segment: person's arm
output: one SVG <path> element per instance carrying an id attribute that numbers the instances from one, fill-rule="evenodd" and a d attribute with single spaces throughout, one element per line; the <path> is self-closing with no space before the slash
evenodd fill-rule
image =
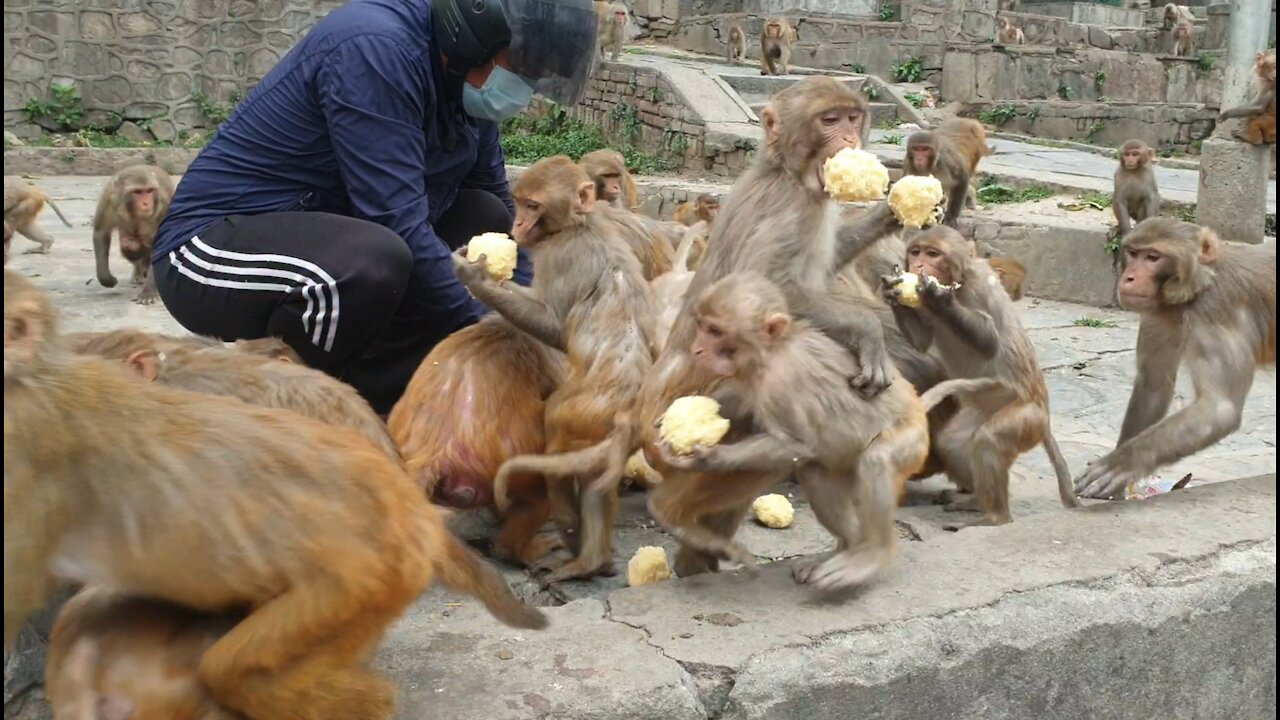
<path id="1" fill-rule="evenodd" d="M 486 120 L 477 121 L 479 131 L 477 157 L 475 165 L 462 182 L 463 187 L 478 189 L 488 192 L 498 197 L 504 203 L 514 220 L 515 210 L 505 166 L 505 156 L 500 141 L 500 128 L 498 123 Z M 519 284 L 527 286 L 531 283 L 532 271 L 531 261 L 525 248 L 519 248 L 517 264 L 513 279 Z"/>
<path id="2" fill-rule="evenodd" d="M 455 276 L 450 250 L 430 226 L 425 181 L 425 149 L 424 121 L 431 111 L 425 89 L 431 80 L 409 52 L 385 37 L 360 36 L 341 43 L 325 58 L 317 77 L 321 106 L 327 121 L 330 142 L 355 216 L 387 227 L 401 236 L 411 250 L 413 266 L 405 301 L 416 312 L 459 328 L 477 320 L 487 309 L 471 295 Z"/>

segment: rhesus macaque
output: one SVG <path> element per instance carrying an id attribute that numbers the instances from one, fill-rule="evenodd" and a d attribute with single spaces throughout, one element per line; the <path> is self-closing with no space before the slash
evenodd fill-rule
<path id="1" fill-rule="evenodd" d="M 974 256 L 969 242 L 954 229 L 939 225 L 914 236 L 907 244 L 906 263 L 910 271 L 931 278 L 920 287 L 921 307 L 909 308 L 898 302 L 899 292 L 895 276 L 884 277 L 885 299 L 890 302 L 903 334 L 920 350 L 932 348 L 952 379 L 931 388 L 921 399 L 928 408 L 940 397 L 956 396 L 960 408 L 937 434 L 935 448 L 949 479 L 963 491 L 977 494 L 969 501 L 952 503 L 947 510 L 981 510 L 983 517 L 966 525 L 948 525 L 950 531 L 973 525 L 1001 525 L 1011 521 L 1008 500 L 1009 470 L 1016 458 L 1038 444 L 1044 447 L 1057 477 L 1061 502 L 1066 507 L 1078 507 L 1069 470 L 1050 429 L 1049 393 L 1032 346 L 1008 294 L 999 285 L 987 261 Z M 958 283 L 958 288 L 943 287 Z"/>
<path id="2" fill-rule="evenodd" d="M 1025 37 L 1022 29 L 1014 25 L 1006 18 L 999 18 L 999 25 L 997 33 L 997 41 L 1001 44 L 1007 45 L 1014 44 L 1021 44 L 1025 42 Z"/>
<path id="3" fill-rule="evenodd" d="M 760 40 L 761 48 L 761 75 L 769 75 L 788 74 L 792 47 L 797 37 L 795 31 L 787 20 L 780 18 L 773 18 L 768 20 L 763 27 Z"/>
<path id="4" fill-rule="evenodd" d="M 688 201 L 680 205 L 673 214 L 673 220 L 686 226 L 691 226 L 699 222 L 706 222 L 709 226 L 713 224 L 715 217 L 719 210 L 720 201 L 716 195 L 711 193 L 700 194 L 694 201 Z"/>
<path id="5" fill-rule="evenodd" d="M 1166 218 L 1151 218 L 1140 223 L 1122 241 L 1123 268 L 1116 292 L 1123 308 L 1141 313 L 1137 344 L 1137 375 L 1115 450 L 1094 461 L 1074 484 L 1083 497 L 1110 498 L 1123 492 L 1127 484 L 1216 443 L 1239 428 L 1244 405 L 1258 365 L 1275 365 L 1276 329 L 1276 253 L 1274 247 L 1223 243 L 1211 229 Z M 1180 365 L 1190 373 L 1196 399 L 1167 417 Z"/>
<path id="6" fill-rule="evenodd" d="M 95 331 L 66 333 L 61 341 L 65 348 L 74 353 L 84 355 L 94 355 L 119 360 L 123 360 L 139 350 L 153 349 L 164 352 L 168 352 L 180 349 L 199 349 L 213 347 L 223 347 L 222 343 L 215 339 L 196 335 L 181 336 L 144 331 L 134 328 L 119 328 L 108 331 Z"/>
<path id="7" fill-rule="evenodd" d="M 616 61 L 620 54 L 625 36 L 625 31 L 629 16 L 626 6 L 620 2 L 601 2 L 597 0 L 594 4 L 597 16 L 599 57 L 602 61 L 607 52 L 612 61 Z"/>
<path id="8" fill-rule="evenodd" d="M 1119 165 L 1115 173 L 1112 207 L 1121 236 L 1127 235 L 1134 224 L 1159 215 L 1161 202 L 1153 165 L 1158 162 L 1155 150 L 1147 146 L 1142 140 L 1127 140 L 1119 150 Z"/>
<path id="9" fill-rule="evenodd" d="M 25 253 L 47 254 L 55 240 L 37 223 L 37 217 L 47 203 L 66 227 L 73 227 L 49 196 L 37 187 L 16 176 L 4 176 L 4 214 L 6 259 L 13 234 L 20 234 L 40 245 L 27 249 Z"/>
<path id="10" fill-rule="evenodd" d="M 352 428 L 395 461 L 400 463 L 400 456 L 383 423 L 364 399 L 354 388 L 320 371 L 299 363 L 277 361 L 272 356 L 223 347 L 165 347 L 160 343 L 155 345 L 134 345 L 124 354 L 96 353 L 101 357 L 123 362 L 143 379 L 173 388 L 237 399 L 250 404 L 289 410 L 327 424 Z"/>
<path id="11" fill-rule="evenodd" d="M 1235 130 L 1233 136 L 1241 140 L 1254 144 L 1274 144 L 1276 140 L 1276 50 L 1271 50 L 1257 54 L 1254 66 L 1256 87 L 1254 97 L 1247 103 L 1238 107 L 1225 110 L 1219 116 L 1220 120 L 1235 118 L 1249 118 L 1244 128 Z"/>
<path id="12" fill-rule="evenodd" d="M 1026 274 L 1025 265 L 1012 258 L 993 257 L 987 259 L 988 264 L 998 278 L 1000 283 L 1011 299 L 1016 302 L 1024 297 L 1024 286 Z"/>
<path id="13" fill-rule="evenodd" d="M 290 346 L 279 337 L 267 337 L 248 340 L 244 339 L 234 341 L 233 346 L 238 352 L 265 356 L 272 359 L 303 365 L 305 364 L 300 355 Z"/>
<path id="14" fill-rule="evenodd" d="M 97 279 L 103 287 L 112 288 L 118 281 L 110 271 L 108 257 L 113 233 L 118 233 L 121 253 L 134 267 L 132 283 L 143 287 L 133 301 L 142 304 L 153 304 L 158 297 L 154 276 L 150 274 L 152 248 L 156 231 L 167 211 L 175 189 L 172 177 L 164 170 L 156 166 L 140 165 L 126 168 L 116 173 L 107 183 L 100 197 L 93 221 L 93 238 Z"/>
<path id="15" fill-rule="evenodd" d="M 120 363 L 71 354 L 63 347 L 51 299 L 20 274 L 4 271 L 5 538 L 4 603 L 6 650 L 24 621 L 50 597 L 56 581 L 107 586 L 124 595 L 154 598 L 208 613 L 246 611 L 246 616 L 199 658 L 198 676 L 218 703 L 252 718 L 307 717 L 389 719 L 394 705 L 392 686 L 369 668 L 369 655 L 389 626 L 436 576 L 450 587 L 478 597 L 503 622 L 522 627 L 545 627 L 545 616 L 517 600 L 496 570 L 447 531 L 438 509 L 427 502 L 404 471 L 358 433 L 273 408 L 137 382 Z"/>
<path id="16" fill-rule="evenodd" d="M 544 428 L 545 400 L 562 381 L 566 370 L 564 355 L 523 332 L 495 313 L 453 334 L 436 346 L 421 364 L 388 418 L 388 429 L 411 475 L 428 495 L 448 505 L 461 508 L 485 507 L 493 502 L 493 479 L 504 461 L 517 455 L 543 452 L 546 446 Z M 562 546 L 556 533 L 538 533 L 550 517 L 550 505 L 540 476 L 513 473 L 508 491 L 521 500 L 502 514 L 502 524 L 494 542 L 493 555 L 527 566 Z"/>
<path id="17" fill-rule="evenodd" d="M 201 720 L 242 720 L 242 716 L 219 706 L 196 674 L 201 656 L 244 617 L 242 612 L 207 614 L 162 601 L 121 596 L 98 586 L 82 589 L 62 607 L 51 635 L 45 671 L 45 689 L 55 720 L 159 720 L 163 718 L 189 718 Z"/>
<path id="18" fill-rule="evenodd" d="M 546 583 L 599 574 L 612 570 L 612 531 L 617 512 L 617 492 L 627 454 L 615 460 L 613 453 L 629 442 L 624 432 L 613 442 L 615 420 L 630 410 L 654 359 L 654 301 L 635 256 L 604 212 L 595 212 L 595 184 L 587 173 L 564 155 L 536 162 L 520 177 L 512 192 L 518 210 L 512 233 L 519 244 L 528 249 L 535 268 L 532 288 L 492 280 L 482 258 L 473 264 L 454 254 L 457 276 L 473 295 L 525 332 L 568 356 L 568 375 L 546 401 L 547 456 L 523 456 L 507 460 L 495 481 L 495 497 L 502 498 L 504 477 L 513 471 L 544 474 L 554 518 L 565 544 L 576 556 L 544 578 Z M 590 480 L 567 468 L 567 462 L 556 455 L 598 448 L 609 448 L 608 476 L 593 483 L 608 491 L 588 497 L 581 485 Z"/>
<path id="19" fill-rule="evenodd" d="M 619 151 L 600 149 L 585 154 L 579 163 L 596 184 L 596 196 L 598 201 L 619 209 L 633 210 L 639 206 L 639 193 L 634 181 L 626 167 L 625 158 Z"/>
<path id="20" fill-rule="evenodd" d="M 884 203 L 851 221 L 842 221 L 840 206 L 822 189 L 821 170 L 823 163 L 842 148 L 860 148 L 864 125 L 870 121 L 866 98 L 830 77 L 809 76 L 779 92 L 761 114 L 765 142 L 753 166 L 740 178 L 722 204 L 704 254 L 660 358 L 646 379 L 636 420 L 650 465 L 663 474 L 663 483 L 650 492 L 662 516 L 675 526 L 700 525 L 726 539 L 733 537 L 750 501 L 730 510 L 704 511 L 704 498 L 721 491 L 736 495 L 738 484 L 759 482 L 753 473 L 735 473 L 723 475 L 664 472 L 658 463 L 654 422 L 677 396 L 709 392 L 716 379 L 695 368 L 690 352 L 696 331 L 691 302 L 718 279 L 737 271 L 759 271 L 780 287 L 793 316 L 809 321 L 856 356 L 858 371 L 848 379 L 854 389 L 872 397 L 890 385 L 896 373 L 879 321 L 873 313 L 851 311 L 849 305 L 831 294 L 836 276 L 860 251 L 901 227 Z M 719 559 L 687 546 L 678 551 L 674 570 L 682 577 L 717 569 Z"/>
<path id="21" fill-rule="evenodd" d="M 619 236 L 631 249 L 641 264 L 642 274 L 646 281 L 663 275 L 672 269 L 675 254 L 673 238 L 677 244 L 689 229 L 677 223 L 658 220 L 636 213 L 620 210 L 598 203 L 594 211 L 611 222 Z"/>
<path id="22" fill-rule="evenodd" d="M 1194 27 L 1192 21 L 1188 19 L 1179 19 L 1176 23 L 1173 29 L 1171 38 L 1172 42 L 1172 53 L 1177 56 L 1189 56 L 1193 54 L 1195 49 L 1194 42 Z"/>
<path id="23" fill-rule="evenodd" d="M 978 164 L 982 158 L 995 152 L 993 147 L 986 145 L 984 128 L 978 121 L 964 118 L 952 118 L 942 122 L 935 130 L 914 132 L 908 139 L 904 168 L 904 174 L 920 176 L 933 175 L 942 183 L 947 198 L 943 224 L 955 227 L 966 200 L 966 195 L 972 191 L 970 182 L 976 175 Z"/>
<path id="24" fill-rule="evenodd" d="M 746 42 L 745 39 L 745 33 L 739 24 L 735 23 L 729 26 L 726 45 L 726 60 L 731 65 L 735 65 L 745 57 Z"/>
<path id="25" fill-rule="evenodd" d="M 650 281 L 656 311 L 655 338 L 656 347 L 660 350 L 665 348 L 670 331 L 684 304 L 684 300 L 695 273 L 689 265 L 689 257 L 699 238 L 705 237 L 706 228 L 700 225 L 689 228 L 677 249 L 672 270 Z"/>
<path id="26" fill-rule="evenodd" d="M 796 566 L 795 579 L 826 591 L 862 584 L 887 566 L 895 553 L 894 509 L 907 478 L 922 467 L 929 447 L 925 410 L 908 381 L 896 374 L 890 387 L 869 401 L 848 389 L 847 378 L 859 371 L 855 359 L 844 348 L 808 322 L 791 318 L 782 291 L 764 276 L 753 272 L 727 275 L 698 297 L 692 311 L 697 325 L 691 352 L 695 364 L 710 375 L 727 381 L 715 391 L 732 422 L 748 425 L 750 434 L 731 443 L 696 449 L 692 456 L 675 456 L 665 444 L 659 446 L 666 465 L 684 471 L 727 474 L 751 472 L 751 480 L 734 488 L 732 493 L 705 493 L 700 499 L 702 512 L 709 513 L 740 507 L 794 471 L 819 521 L 838 541 L 833 557 Z M 674 524 L 665 516 L 661 502 L 649 503 L 654 518 L 681 541 L 723 559 L 753 562 L 752 555 L 731 541 L 697 526 Z"/>
<path id="27" fill-rule="evenodd" d="M 1174 30 L 1178 22 L 1185 21 L 1189 23 L 1194 22 L 1194 15 L 1188 6 L 1177 5 L 1173 3 L 1169 3 L 1164 6 L 1162 21 L 1162 29 L 1166 31 Z"/>

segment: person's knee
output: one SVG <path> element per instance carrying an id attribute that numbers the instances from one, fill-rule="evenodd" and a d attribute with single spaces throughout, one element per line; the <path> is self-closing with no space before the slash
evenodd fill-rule
<path id="1" fill-rule="evenodd" d="M 352 251 L 358 258 L 352 269 L 352 284 L 360 287 L 362 292 L 385 294 L 388 301 L 401 299 L 409 282 L 413 261 L 411 252 L 404 240 L 393 231 L 381 226 L 372 226 L 365 231 L 366 236 L 352 244 Z"/>
<path id="2" fill-rule="evenodd" d="M 472 227 L 473 235 L 488 232 L 509 233 L 514 219 L 507 207 L 498 196 L 483 190 L 473 189 L 465 189 L 460 192 L 453 206 L 464 212 Z"/>

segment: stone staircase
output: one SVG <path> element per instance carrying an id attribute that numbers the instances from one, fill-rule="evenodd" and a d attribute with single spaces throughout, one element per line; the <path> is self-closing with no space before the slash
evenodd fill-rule
<path id="1" fill-rule="evenodd" d="M 757 116 L 775 94 L 801 79 L 808 73 L 783 76 L 763 76 L 747 68 L 725 68 L 720 71 L 720 76 L 735 91 Z M 829 75 L 838 81 L 866 94 L 875 95 L 877 99 L 871 102 L 872 120 L 875 125 L 902 121 L 899 106 L 892 95 L 886 93 L 882 82 L 868 75 L 854 74 L 850 75 Z"/>

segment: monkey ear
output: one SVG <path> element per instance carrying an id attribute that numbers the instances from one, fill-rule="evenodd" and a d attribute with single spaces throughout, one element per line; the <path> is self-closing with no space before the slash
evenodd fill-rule
<path id="1" fill-rule="evenodd" d="M 1159 163 L 1159 159 L 1154 148 L 1147 148 L 1147 158 L 1149 163 L 1153 165 Z"/>
<path id="2" fill-rule="evenodd" d="M 152 350 L 140 350 L 129 355 L 125 362 L 128 367 L 149 382 L 155 381 L 158 375 L 158 360 L 156 351 Z"/>
<path id="3" fill-rule="evenodd" d="M 778 141 L 780 137 L 779 119 L 775 110 L 772 106 L 767 106 L 761 111 L 760 118 L 763 130 L 765 135 L 766 145 L 772 144 Z"/>
<path id="4" fill-rule="evenodd" d="M 791 321 L 790 317 L 784 314 L 778 313 L 774 313 L 765 318 L 764 323 L 764 329 L 765 333 L 770 339 L 775 341 L 784 337 L 789 332 Z"/>
<path id="5" fill-rule="evenodd" d="M 4 346 L 7 366 L 11 359 L 21 364 L 32 360 L 37 356 L 39 349 L 45 340 L 46 330 L 43 323 L 39 320 L 41 309 L 36 302 L 24 301 L 19 303 L 13 312 L 13 319 L 6 323 Z"/>
<path id="6" fill-rule="evenodd" d="M 596 201 L 595 184 L 593 181 L 584 181 L 577 187 L 576 210 L 579 214 L 590 213 L 593 209 Z"/>
<path id="7" fill-rule="evenodd" d="M 1200 231 L 1198 236 L 1199 248 L 1198 260 L 1201 265 L 1210 265 L 1214 263 L 1218 257 L 1220 245 L 1220 239 L 1214 231 L 1204 226 Z"/>

